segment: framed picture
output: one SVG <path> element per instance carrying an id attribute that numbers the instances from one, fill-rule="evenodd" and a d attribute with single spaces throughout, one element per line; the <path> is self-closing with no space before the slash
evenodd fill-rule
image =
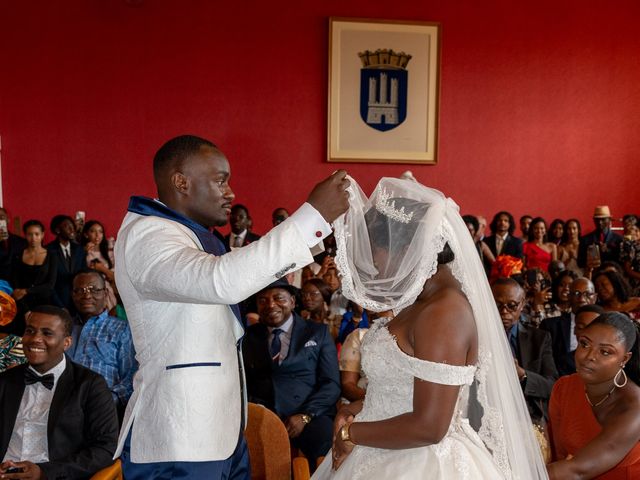
<path id="1" fill-rule="evenodd" d="M 440 25 L 435 23 L 366 19 L 331 18 L 329 34 L 329 103 L 328 126 L 328 162 L 360 162 L 436 164 L 437 152 L 439 77 L 439 45 Z"/>

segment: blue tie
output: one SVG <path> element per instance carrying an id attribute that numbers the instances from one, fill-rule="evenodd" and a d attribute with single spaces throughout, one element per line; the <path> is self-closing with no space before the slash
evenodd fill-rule
<path id="1" fill-rule="evenodd" d="M 271 358 L 273 363 L 277 365 L 279 364 L 281 345 L 280 335 L 284 332 L 282 329 L 277 328 L 272 331 L 273 339 L 271 344 L 270 351 Z"/>

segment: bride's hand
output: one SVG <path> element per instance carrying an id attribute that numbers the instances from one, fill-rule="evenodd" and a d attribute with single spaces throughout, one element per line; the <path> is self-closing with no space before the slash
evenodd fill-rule
<path id="1" fill-rule="evenodd" d="M 334 440 L 332 450 L 332 465 L 334 470 L 338 469 L 354 448 L 353 444 L 344 442 L 339 434 L 334 435 Z M 350 421 L 344 423 L 350 423 L 354 420 L 352 416 Z"/>

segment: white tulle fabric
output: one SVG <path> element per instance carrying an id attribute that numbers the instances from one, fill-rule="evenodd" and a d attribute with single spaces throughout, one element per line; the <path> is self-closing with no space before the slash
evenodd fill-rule
<path id="1" fill-rule="evenodd" d="M 548 478 L 514 366 L 512 355 L 477 251 L 455 203 L 438 191 L 408 180 L 391 178 L 382 178 L 369 199 L 352 178 L 349 189 L 351 209 L 334 223 L 337 250 L 336 263 L 342 275 L 342 291 L 345 296 L 366 308 L 375 311 L 393 310 L 396 314 L 414 302 L 427 280 L 436 272 L 438 255 L 448 243 L 456 258 L 449 265 L 471 304 L 478 330 L 479 359 L 476 367 L 456 367 L 421 361 L 393 351 L 395 344 L 374 355 L 386 355 L 386 359 L 368 357 L 367 346 L 374 340 L 385 340 L 385 334 L 374 328 L 364 337 L 363 366 L 369 378 L 369 388 L 365 405 L 359 419 L 380 408 L 367 403 L 384 404 L 386 395 L 374 393 L 377 387 L 384 390 L 384 385 L 376 386 L 375 362 L 387 362 L 386 367 L 397 377 L 404 377 L 407 383 L 401 395 L 394 395 L 393 404 L 406 395 L 404 411 L 410 411 L 412 394 L 412 376 L 446 384 L 473 385 L 476 394 L 469 395 L 469 387 L 462 387 L 450 433 L 465 432 L 467 449 L 452 449 L 450 434 L 439 445 L 429 447 L 438 456 L 449 450 L 451 465 L 461 466 L 460 477 L 449 477 L 438 474 L 437 469 L 421 472 L 416 478 L 464 478 L 466 461 L 482 462 L 482 450 L 490 452 L 492 463 L 506 479 L 523 480 Z M 416 449 L 388 451 L 359 447 L 360 452 L 344 464 L 353 463 L 368 450 L 375 450 L 378 456 L 399 458 Z M 483 465 L 470 478 L 496 478 L 491 466 Z M 385 418 L 403 413 L 397 408 L 390 408 Z M 478 426 L 473 440 L 467 415 L 471 425 Z M 380 214 L 392 220 L 379 222 Z M 386 478 L 377 474 L 366 478 Z M 352 466 L 353 474 L 360 470 Z"/>

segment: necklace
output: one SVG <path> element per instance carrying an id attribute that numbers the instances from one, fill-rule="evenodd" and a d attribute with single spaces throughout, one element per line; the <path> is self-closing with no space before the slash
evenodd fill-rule
<path id="1" fill-rule="evenodd" d="M 597 407 L 604 403 L 612 394 L 616 388 L 615 384 L 610 391 L 608 393 L 603 399 L 596 403 L 592 403 L 585 388 L 585 396 L 588 402 L 591 407 Z"/>

